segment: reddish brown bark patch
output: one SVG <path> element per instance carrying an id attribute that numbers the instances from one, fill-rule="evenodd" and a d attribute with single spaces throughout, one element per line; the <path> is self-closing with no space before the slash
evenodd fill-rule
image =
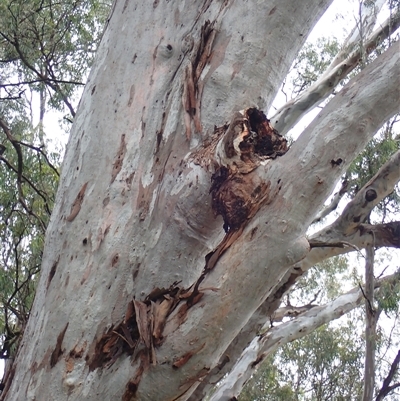
<path id="1" fill-rule="evenodd" d="M 67 323 L 65 327 L 59 334 L 57 338 L 56 345 L 50 357 L 50 367 L 53 368 L 56 364 L 63 353 L 62 346 L 63 339 L 65 335 L 69 323 Z"/>
<path id="2" fill-rule="evenodd" d="M 81 206 L 83 202 L 86 188 L 88 183 L 86 182 L 82 187 L 72 205 L 70 215 L 65 219 L 69 222 L 72 222 L 78 214 L 80 212 Z"/>
<path id="3" fill-rule="evenodd" d="M 224 228 L 225 232 L 236 231 L 244 225 L 250 217 L 254 215 L 263 200 L 268 196 L 269 184 L 262 183 L 258 185 L 254 183 L 251 176 L 245 175 L 239 173 L 230 175 L 225 167 L 221 167 L 212 177 L 213 181 L 211 188 L 212 202 L 212 206 L 215 216 L 220 215 L 224 218 Z M 224 177 L 228 174 L 228 178 Z"/>
<path id="4" fill-rule="evenodd" d="M 123 162 L 126 151 L 126 149 L 125 134 L 122 134 L 121 137 L 120 145 L 115 158 L 112 171 L 111 179 L 111 183 L 113 182 L 120 171 L 122 167 Z"/>
<path id="5" fill-rule="evenodd" d="M 265 115 L 262 111 L 255 108 L 248 108 L 245 113 L 250 125 L 251 133 L 255 133 L 244 139 L 244 145 L 240 144 L 239 147 L 246 146 L 251 148 L 255 154 L 261 157 L 267 156 L 270 158 L 275 158 L 286 153 L 287 149 L 287 140 L 283 137 L 274 129 Z"/>
<path id="6" fill-rule="evenodd" d="M 119 254 L 117 253 L 115 253 L 112 258 L 112 267 L 114 267 L 118 264 L 119 260 Z"/>
<path id="7" fill-rule="evenodd" d="M 181 357 L 175 360 L 172 366 L 173 366 L 173 368 L 177 369 L 181 367 L 187 363 L 194 354 L 194 352 L 192 351 L 190 351 Z"/>
<path id="8" fill-rule="evenodd" d="M 53 278 L 55 274 L 59 260 L 60 257 L 58 256 L 57 260 L 54 262 L 52 266 L 48 277 L 47 284 L 47 289 L 48 289 Z"/>
<path id="9" fill-rule="evenodd" d="M 247 220 L 255 214 L 261 205 L 269 199 L 270 183 L 264 183 L 257 179 L 257 175 L 251 174 L 264 160 L 273 159 L 286 153 L 287 149 L 287 141 L 273 128 L 263 112 L 255 108 L 249 108 L 243 113 L 236 113 L 221 139 L 223 152 L 218 156 L 222 158 L 222 165 L 216 167 L 215 173 L 211 177 L 212 184 L 210 190 L 212 198 L 212 207 L 215 215 L 222 215 L 224 222 L 224 228 L 226 232 L 238 230 L 246 224 Z"/>
<path id="10" fill-rule="evenodd" d="M 99 368 L 112 366 L 119 357 L 123 354 L 132 355 L 140 337 L 133 309 L 131 304 L 129 302 L 125 318 L 123 321 L 107 330 L 96 343 L 94 351 L 91 356 L 87 356 L 89 368 L 89 372 Z"/>
<path id="11" fill-rule="evenodd" d="M 190 141 L 191 133 L 191 122 L 193 121 L 196 131 L 201 133 L 201 125 L 200 112 L 201 106 L 202 88 L 199 84 L 199 80 L 205 66 L 209 62 L 212 55 L 212 48 L 216 34 L 216 30 L 214 28 L 214 24 L 207 20 L 202 27 L 200 40 L 193 52 L 194 56 L 188 65 L 185 71 L 183 96 L 182 100 L 184 109 L 187 114 L 185 119 L 186 131 L 186 136 Z"/>
<path id="12" fill-rule="evenodd" d="M 84 352 L 86 348 L 87 343 L 86 340 L 80 348 L 77 344 L 69 353 L 66 358 L 66 371 L 70 373 L 73 369 L 75 364 L 75 360 L 82 358 Z"/>
<path id="13" fill-rule="evenodd" d="M 129 380 L 125 387 L 125 391 L 122 398 L 122 401 L 131 401 L 135 395 L 142 376 L 144 372 L 148 370 L 149 366 L 148 355 L 142 351 L 139 355 L 140 363 L 135 375 Z"/>

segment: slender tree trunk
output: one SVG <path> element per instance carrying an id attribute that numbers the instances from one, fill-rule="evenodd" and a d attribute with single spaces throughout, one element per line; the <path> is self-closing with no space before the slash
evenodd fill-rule
<path id="1" fill-rule="evenodd" d="M 375 364 L 376 342 L 376 333 L 377 323 L 379 316 L 379 311 L 375 308 L 374 301 L 374 249 L 372 245 L 371 245 L 366 248 L 365 280 L 366 285 L 365 288 L 365 298 L 366 320 L 365 335 L 366 347 L 364 373 L 364 382 L 363 401 L 371 401 L 373 400 L 375 385 Z"/>

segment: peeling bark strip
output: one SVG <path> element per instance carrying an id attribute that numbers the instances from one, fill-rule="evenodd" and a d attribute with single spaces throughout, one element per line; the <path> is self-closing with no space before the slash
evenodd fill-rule
<path id="1" fill-rule="evenodd" d="M 101 367 L 109 367 L 113 365 L 118 358 L 124 354 L 132 355 L 133 359 L 142 358 L 146 355 L 147 360 L 146 364 L 156 364 L 155 347 L 161 345 L 163 340 L 162 334 L 166 319 L 181 301 L 186 301 L 186 295 L 187 291 L 178 287 L 178 283 L 174 283 L 168 288 L 156 288 L 142 301 L 133 300 L 128 304 L 124 320 L 118 324 L 114 325 L 98 340 L 94 347 L 94 351 L 91 358 L 87 357 L 90 372 Z M 139 347 L 141 342 L 145 347 Z"/>
<path id="2" fill-rule="evenodd" d="M 57 259 L 52 266 L 48 277 L 47 284 L 47 289 L 48 289 L 53 278 L 55 274 L 56 270 L 60 257 L 59 255 Z"/>
<path id="3" fill-rule="evenodd" d="M 186 134 L 187 139 L 190 140 L 191 134 L 191 121 L 193 121 L 196 131 L 201 133 L 201 124 L 200 113 L 201 107 L 202 85 L 199 85 L 200 78 L 205 66 L 212 56 L 211 50 L 216 35 L 216 31 L 214 28 L 214 23 L 207 20 L 201 30 L 201 38 L 199 43 L 194 51 L 194 57 L 187 67 L 184 74 L 183 105 L 186 114 L 185 118 Z"/>
<path id="4" fill-rule="evenodd" d="M 148 350 L 152 346 L 152 342 L 150 336 L 149 326 L 148 311 L 148 306 L 144 303 L 139 301 L 133 300 L 133 304 L 135 309 L 136 321 L 140 337 L 140 338 L 144 343 Z"/>
<path id="5" fill-rule="evenodd" d="M 55 348 L 52 353 L 50 359 L 50 367 L 53 368 L 56 364 L 63 353 L 62 348 L 61 350 L 63 340 L 67 329 L 69 324 L 68 322 L 65 327 L 59 334 L 57 338 L 57 340 Z"/>
<path id="6" fill-rule="evenodd" d="M 82 187 L 72 205 L 70 215 L 65 219 L 69 222 L 72 222 L 78 214 L 81 208 L 82 203 L 84 198 L 85 192 L 88 182 L 86 182 Z"/>
<path id="7" fill-rule="evenodd" d="M 89 371 L 92 371 L 103 366 L 107 368 L 113 365 L 118 358 L 125 353 L 131 356 L 140 338 L 139 331 L 136 323 L 135 314 L 132 301 L 128 305 L 126 314 L 124 320 L 115 326 L 112 326 L 96 343 L 94 351 L 89 360 L 89 353 L 86 357 L 87 362 L 89 367 Z"/>
<path id="8" fill-rule="evenodd" d="M 120 144 L 113 166 L 112 172 L 111 183 L 113 182 L 120 171 L 122 167 L 123 162 L 126 151 L 125 133 L 121 135 L 121 140 Z"/>

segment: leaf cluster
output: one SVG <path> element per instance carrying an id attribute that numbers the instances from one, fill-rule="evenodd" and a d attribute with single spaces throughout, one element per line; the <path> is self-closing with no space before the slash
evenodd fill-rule
<path id="1" fill-rule="evenodd" d="M 77 85 L 84 85 L 86 75 L 89 67 L 92 63 L 110 2 L 76 0 L 72 1 L 63 0 L 59 1 L 49 0 L 0 0 L 0 72 L 2 79 L 1 86 L 3 90 L 2 99 L 8 99 L 15 100 L 21 98 L 27 88 L 34 91 L 40 91 L 46 88 L 51 96 L 49 105 L 58 109 L 63 105 L 67 107 L 72 116 L 75 114 L 71 100 Z"/>
<path id="2" fill-rule="evenodd" d="M 265 401 L 308 400 L 312 401 L 345 400 L 358 400 L 362 392 L 363 343 L 360 338 L 354 337 L 354 327 L 350 321 L 346 326 L 336 328 L 331 325 L 323 326 L 304 338 L 295 341 L 285 346 L 277 352 L 249 383 L 239 398 L 240 401 Z"/>
<path id="3" fill-rule="evenodd" d="M 11 128 L 19 140 L 16 140 L 21 147 L 22 163 L 17 152 L 11 147 L 6 149 L 0 160 L 0 239 L 1 243 L 0 260 L 0 333 L 3 333 L 3 342 L 0 351 L 0 357 L 5 358 L 11 355 L 10 339 L 16 339 L 17 333 L 21 333 L 26 323 L 32 303 L 41 262 L 45 231 L 54 202 L 55 194 L 58 182 L 58 171 L 53 165 L 59 165 L 59 155 L 55 153 L 46 154 L 43 147 L 24 146 L 26 135 L 18 130 L 27 128 L 21 124 L 17 124 Z"/>

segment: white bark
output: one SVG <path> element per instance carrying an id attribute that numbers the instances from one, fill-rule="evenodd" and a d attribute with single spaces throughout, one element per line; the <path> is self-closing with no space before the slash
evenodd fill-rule
<path id="1" fill-rule="evenodd" d="M 338 207 L 339 203 L 342 198 L 347 192 L 348 181 L 343 181 L 342 185 L 339 191 L 334 194 L 329 204 L 323 207 L 323 208 L 316 216 L 313 222 L 314 223 L 321 221 L 323 219 L 336 209 Z"/>
<path id="2" fill-rule="evenodd" d="M 2 398 L 8 400 L 56 399 L 60 401 L 111 399 L 134 400 L 185 400 L 215 365 L 226 348 L 292 265 L 301 261 L 309 252 L 306 230 L 344 170 L 381 124 L 396 111 L 399 80 L 397 51 L 390 49 L 345 88 L 291 148 L 287 154 L 260 166 L 243 177 L 247 184 L 264 188 L 259 202 L 242 226 L 224 236 L 221 219 L 214 219 L 209 192 L 215 163 L 212 143 L 226 136 L 213 136 L 214 125 L 221 126 L 232 117 L 232 112 L 250 107 L 268 108 L 309 31 L 331 0 L 272 0 L 255 3 L 210 1 L 151 3 L 132 1 L 117 1 L 79 107 L 65 158 L 57 201 L 47 233 L 40 284 L 16 362 L 14 379 Z"/>
<path id="3" fill-rule="evenodd" d="M 231 371 L 227 376 L 207 400 L 208 401 L 228 401 L 239 395 L 243 387 L 267 357 L 277 350 L 279 347 L 309 334 L 319 327 L 342 316 L 361 305 L 365 299 L 364 291 L 357 287 L 324 305 L 314 307 L 294 319 L 271 328 L 267 327 L 258 334 L 243 352 Z M 384 282 L 389 282 L 393 284 L 400 282 L 400 275 L 396 275 L 388 276 L 376 282 L 374 287 L 377 288 Z"/>

